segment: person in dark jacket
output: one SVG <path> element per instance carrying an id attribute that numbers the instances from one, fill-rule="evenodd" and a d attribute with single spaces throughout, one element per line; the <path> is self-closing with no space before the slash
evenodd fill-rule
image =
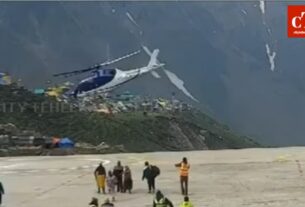
<path id="1" fill-rule="evenodd" d="M 158 175 L 160 173 L 156 171 L 159 171 L 156 169 L 159 169 L 155 166 L 150 165 L 148 161 L 145 162 L 145 167 L 143 171 L 143 173 L 142 180 L 146 179 L 148 184 L 148 191 L 149 189 L 148 193 L 154 193 L 155 191 L 155 179 Z"/>
<path id="2" fill-rule="evenodd" d="M 124 192 L 128 191 L 130 194 L 133 186 L 132 174 L 130 168 L 127 166 L 125 166 L 124 175 Z"/>
<path id="3" fill-rule="evenodd" d="M 154 199 L 153 203 L 153 207 L 174 207 L 173 203 L 167 198 L 162 194 L 162 192 L 158 190 L 156 193 L 155 199 Z"/>
<path id="4" fill-rule="evenodd" d="M 102 189 L 103 193 L 104 194 L 105 194 L 105 190 L 106 174 L 106 170 L 104 166 L 103 167 L 103 163 L 100 163 L 100 164 L 96 169 L 94 173 L 97 184 L 98 189 L 98 193 L 100 193 L 100 189 Z"/>
<path id="5" fill-rule="evenodd" d="M 4 188 L 0 180 L 0 207 L 2 204 L 2 195 L 5 193 Z"/>
<path id="6" fill-rule="evenodd" d="M 113 174 L 114 174 L 117 180 L 117 192 L 123 192 L 123 172 L 124 170 L 123 166 L 122 166 L 120 161 L 118 161 L 116 166 L 115 166 L 113 170 Z"/>

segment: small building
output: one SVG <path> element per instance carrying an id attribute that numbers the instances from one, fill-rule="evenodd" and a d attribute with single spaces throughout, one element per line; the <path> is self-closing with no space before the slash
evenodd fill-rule
<path id="1" fill-rule="evenodd" d="M 34 141 L 35 137 L 33 136 L 25 136 L 20 135 L 16 136 L 12 136 L 11 139 L 11 140 L 13 144 L 13 145 L 18 146 L 33 146 Z"/>
<path id="2" fill-rule="evenodd" d="M 9 147 L 10 143 L 9 135 L 0 135 L 0 148 L 4 148 Z"/>

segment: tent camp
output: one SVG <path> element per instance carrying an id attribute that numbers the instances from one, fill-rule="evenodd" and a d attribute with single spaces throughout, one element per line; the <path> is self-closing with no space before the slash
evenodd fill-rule
<path id="1" fill-rule="evenodd" d="M 4 73 L 1 73 L 0 71 L 0 85 L 10 85 L 12 82 L 11 78 L 8 74 Z"/>
<path id="2" fill-rule="evenodd" d="M 59 143 L 59 148 L 73 148 L 74 147 L 74 143 L 71 139 L 66 137 L 66 138 L 61 139 Z"/>

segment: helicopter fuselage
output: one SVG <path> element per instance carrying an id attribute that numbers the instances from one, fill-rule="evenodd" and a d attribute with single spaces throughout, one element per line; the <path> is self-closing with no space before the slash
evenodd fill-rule
<path id="1" fill-rule="evenodd" d="M 154 64 L 152 65 L 148 65 L 148 66 L 137 69 L 127 70 L 129 71 L 124 71 L 117 69 L 105 69 L 94 71 L 92 76 L 89 77 L 81 81 L 76 88 L 73 93 L 74 97 L 81 97 L 98 93 L 105 93 L 110 91 L 121 85 L 126 83 L 138 77 L 143 74 L 147 73 L 163 66 L 163 64 Z"/>
<path id="2" fill-rule="evenodd" d="M 160 50 L 156 49 L 150 54 L 150 59 L 149 63 L 145 66 L 140 68 L 128 70 L 129 71 L 124 71 L 117 69 L 98 69 L 92 70 L 91 68 L 83 70 L 63 73 L 59 74 L 56 74 L 56 76 L 83 73 L 89 71 L 93 72 L 91 76 L 87 78 L 82 80 L 77 86 L 72 93 L 75 98 L 100 93 L 105 93 L 112 90 L 121 85 L 134 79 L 143 74 L 148 73 L 165 65 L 158 62 L 157 57 Z M 123 58 L 117 58 L 114 62 Z M 125 58 L 133 54 L 128 55 L 123 57 Z M 137 53 L 132 53 L 135 54 Z"/>
<path id="3" fill-rule="evenodd" d="M 133 79 L 138 75 L 136 74 L 130 74 L 127 76 L 123 71 L 116 69 L 105 69 L 101 70 L 93 71 L 93 75 L 83 80 L 79 83 L 77 87 L 74 91 L 74 96 L 76 97 L 80 97 L 92 94 L 93 93 L 101 93 L 106 92 L 111 90 L 115 87 L 129 81 L 129 80 Z"/>

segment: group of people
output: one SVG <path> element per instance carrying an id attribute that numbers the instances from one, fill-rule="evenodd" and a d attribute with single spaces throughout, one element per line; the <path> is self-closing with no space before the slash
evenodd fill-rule
<path id="1" fill-rule="evenodd" d="M 116 192 L 124 193 L 128 191 L 130 193 L 132 192 L 133 184 L 132 174 L 130 168 L 127 166 L 123 167 L 120 161 L 118 161 L 116 166 L 106 174 L 106 170 L 102 163 L 98 166 L 94 172 L 95 177 L 98 189 L 97 193 L 102 193 L 106 194 L 106 185 L 107 183 L 108 193 L 113 197 L 111 202 L 108 198 L 100 207 L 114 207 L 115 195 Z M 142 180 L 146 179 L 148 187 L 148 193 L 155 193 L 155 198 L 153 202 L 153 207 L 173 207 L 173 203 L 167 198 L 163 194 L 160 190 L 156 191 L 155 180 L 158 175 L 160 175 L 160 170 L 156 165 L 152 165 L 147 161 L 144 163 L 145 167 L 143 171 Z M 179 168 L 180 174 L 181 193 L 184 197 L 184 201 L 181 203 L 180 207 L 193 207 L 193 206 L 189 199 L 188 194 L 189 171 L 190 167 L 187 158 L 184 157 L 181 162 L 175 164 L 175 167 Z M 92 207 L 99 207 L 98 198 L 93 198 L 89 205 Z M 4 189 L 2 184 L 0 181 L 0 207 L 2 203 L 2 196 L 4 193 Z"/>
<path id="2" fill-rule="evenodd" d="M 114 195 L 116 191 L 123 193 L 127 191 L 131 193 L 133 183 L 131 173 L 131 171 L 128 166 L 123 167 L 119 160 L 113 171 L 109 171 L 107 177 L 106 170 L 102 163 L 98 166 L 94 172 L 98 188 L 98 193 L 102 191 L 105 195 L 105 187 L 107 182 L 108 191 L 111 196 L 112 194 L 112 202 L 116 201 Z M 146 179 L 148 187 L 148 193 L 155 193 L 155 198 L 153 202 L 153 207 L 173 207 L 173 203 L 167 198 L 163 194 L 159 189 L 156 193 L 155 190 L 156 190 L 155 181 L 157 176 L 160 175 L 160 170 L 157 166 L 153 165 L 151 165 L 147 160 L 144 164 L 145 167 L 143 171 L 142 180 Z M 184 201 L 181 203 L 180 207 L 193 207 L 193 205 L 190 201 L 188 195 L 189 172 L 190 166 L 186 157 L 184 157 L 181 162 L 175 164 L 175 167 L 179 168 L 180 176 L 181 193 L 184 197 Z M 112 207 L 115 205 L 107 198 L 104 203 L 100 207 Z M 98 200 L 94 197 L 90 203 L 90 206 L 95 207 L 99 207 Z M 115 189 L 116 185 L 118 187 Z"/>
<path id="3" fill-rule="evenodd" d="M 127 166 L 123 167 L 120 161 L 118 161 L 117 164 L 112 171 L 108 171 L 108 175 L 106 175 L 106 170 L 102 163 L 97 167 L 94 173 L 97 184 L 98 189 L 97 193 L 101 193 L 101 189 L 104 195 L 106 193 L 105 189 L 107 183 L 108 193 L 113 196 L 112 197 L 112 201 L 116 200 L 115 199 L 115 192 L 119 192 L 124 193 L 127 191 L 131 193 L 133 183 L 132 178 L 131 169 Z"/>

